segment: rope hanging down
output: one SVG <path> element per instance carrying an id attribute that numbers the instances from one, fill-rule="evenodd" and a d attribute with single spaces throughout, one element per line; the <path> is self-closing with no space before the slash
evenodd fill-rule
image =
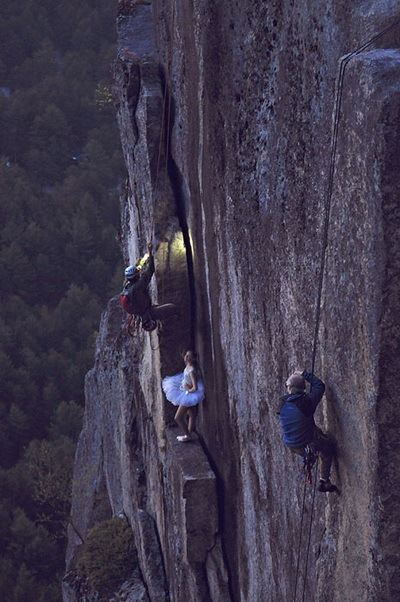
<path id="1" fill-rule="evenodd" d="M 345 70 L 350 60 L 367 49 L 371 45 L 390 31 L 400 25 L 400 20 L 398 20 L 374 36 L 358 48 L 341 59 L 338 79 L 338 83 L 335 104 L 334 121 L 331 146 L 330 164 L 328 182 L 325 204 L 325 214 L 323 236 L 323 244 L 321 253 L 320 276 L 317 299 L 315 329 L 313 343 L 311 370 L 314 373 L 320 321 L 322 292 L 326 260 L 326 251 L 328 242 L 328 238 L 331 207 L 337 150 L 338 135 L 342 97 L 343 85 Z"/>
<path id="2" fill-rule="evenodd" d="M 326 259 L 333 189 L 340 117 L 345 70 L 350 60 L 364 51 L 375 42 L 392 30 L 400 25 L 400 19 L 399 19 L 368 40 L 358 48 L 345 56 L 340 60 L 340 64 L 334 110 L 334 119 L 331 146 L 329 175 L 324 207 L 325 207 L 325 212 L 322 249 L 321 250 L 320 273 L 316 309 L 316 314 L 312 353 L 311 372 L 314 373 L 318 340 L 320 325 L 322 293 L 323 287 Z M 307 579 L 308 567 L 308 561 L 311 538 L 311 531 L 313 518 L 316 486 L 316 477 L 314 483 L 308 538 L 305 563 L 302 596 L 302 602 L 305 602 L 305 591 Z M 305 506 L 305 502 L 306 482 L 305 481 L 301 518 L 298 554 L 293 602 L 296 602 L 297 589 L 299 574 L 300 556 Z"/>
<path id="3" fill-rule="evenodd" d="M 298 543 L 297 557 L 296 572 L 295 587 L 293 601 L 294 602 L 296 601 L 297 588 L 300 565 L 302 537 L 305 509 L 306 491 L 307 485 L 306 478 L 304 481 L 303 496 L 301 516 L 299 544 Z M 311 515 L 309 523 L 309 534 L 307 550 L 307 560 L 311 537 L 312 517 L 314 508 L 316 488 L 318 461 L 318 454 L 317 456 L 317 460 L 315 464 L 314 483 L 313 489 L 312 502 Z M 306 581 L 307 567 L 307 563 L 306 563 L 304 580 L 303 589 L 303 601 L 304 599 L 304 593 Z"/>

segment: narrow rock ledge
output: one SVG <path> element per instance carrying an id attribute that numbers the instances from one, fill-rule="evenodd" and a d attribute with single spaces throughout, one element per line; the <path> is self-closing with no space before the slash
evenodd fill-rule
<path id="1" fill-rule="evenodd" d="M 206 562 L 208 551 L 215 545 L 215 537 L 218 530 L 218 518 L 216 477 L 210 466 L 206 456 L 198 439 L 185 443 L 178 442 L 176 438 L 179 433 L 178 429 L 172 428 L 167 433 L 168 446 L 169 452 L 166 467 L 168 474 L 167 482 L 172 485 L 171 500 L 173 507 L 173 519 L 174 531 L 180 540 L 178 544 L 181 549 L 181 556 L 183 561 L 189 564 Z"/>

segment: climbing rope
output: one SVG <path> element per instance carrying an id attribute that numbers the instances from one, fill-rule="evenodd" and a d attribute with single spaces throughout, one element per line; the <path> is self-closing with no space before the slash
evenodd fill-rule
<path id="1" fill-rule="evenodd" d="M 162 115 L 160 127 L 156 172 L 154 190 L 157 195 L 160 176 L 161 166 L 161 158 L 165 135 L 165 161 L 163 187 L 163 198 L 166 198 L 168 167 L 168 159 L 170 144 L 171 110 L 172 106 L 172 95 L 171 91 L 173 50 L 175 26 L 175 4 L 173 4 L 172 11 L 172 26 L 170 34 L 170 43 L 168 60 L 164 84 L 162 110 Z M 154 234 L 154 224 L 155 220 L 153 212 L 148 240 L 153 240 Z M 153 208 L 156 201 L 155 194 L 153 197 Z"/>
<path id="2" fill-rule="evenodd" d="M 168 62 L 164 84 L 162 111 L 158 149 L 155 185 L 154 184 L 155 195 L 153 195 L 153 209 L 149 235 L 148 239 L 153 243 L 154 235 L 154 224 L 155 220 L 154 211 L 154 206 L 156 202 L 156 196 L 158 189 L 161 167 L 161 159 L 163 144 L 165 135 L 165 150 L 164 148 L 165 159 L 163 189 L 162 197 L 165 204 L 167 187 L 168 165 L 168 160 L 170 145 L 171 114 L 172 98 L 171 90 L 173 49 L 175 26 L 175 4 L 173 4 L 172 11 L 172 26 L 170 34 L 170 44 Z M 163 259 L 163 270 L 161 276 L 160 296 L 163 303 L 164 301 L 164 282 L 165 260 L 165 250 L 164 248 Z M 165 208 L 162 222 L 166 223 L 166 213 L 167 209 Z M 160 344 L 154 348 L 150 343 L 151 348 L 153 352 L 160 348 Z"/>
<path id="3" fill-rule="evenodd" d="M 317 454 L 317 461 L 315 465 L 314 485 L 313 488 L 312 501 L 309 525 L 308 539 L 306 552 L 305 569 L 303 583 L 302 602 L 306 601 L 305 600 L 305 591 L 307 580 L 308 562 L 309 552 L 311 540 L 311 535 L 313 519 L 314 510 L 317 478 L 318 458 Z"/>
<path id="4" fill-rule="evenodd" d="M 341 59 L 339 71 L 337 88 L 334 107 L 334 118 L 331 145 L 329 175 L 324 207 L 325 211 L 320 267 L 316 308 L 316 314 L 312 353 L 311 372 L 314 373 L 319 332 L 320 326 L 321 306 L 328 241 L 330 219 L 337 150 L 340 115 L 342 101 L 344 77 L 346 68 L 351 59 L 358 55 L 389 32 L 400 25 L 400 19 L 399 19 L 372 37 L 358 48 Z M 305 592 L 308 570 L 308 561 L 311 538 L 311 533 L 315 501 L 316 481 L 315 477 L 314 483 L 307 544 L 303 583 L 302 601 L 305 602 Z M 299 542 L 293 602 L 296 602 L 297 587 L 299 575 L 300 557 L 305 506 L 306 481 L 305 480 Z M 317 471 L 317 461 L 315 471 Z"/>
<path id="5" fill-rule="evenodd" d="M 300 566 L 301 550 L 303 527 L 305 510 L 306 490 L 308 481 L 306 477 L 304 480 L 303 495 L 301 517 L 300 530 L 300 534 L 297 552 L 296 577 L 295 582 L 295 586 L 293 600 L 295 602 L 296 600 L 298 580 Z M 314 483 L 312 501 L 312 507 L 310 519 L 309 524 L 309 535 L 307 547 L 306 563 L 307 563 L 309 547 L 310 545 L 313 514 L 315 498 L 317 476 L 318 460 L 318 455 L 317 453 L 315 464 Z M 304 578 L 303 587 L 303 601 L 304 601 L 306 578 Z"/>
<path id="6" fill-rule="evenodd" d="M 334 123 L 332 137 L 330 162 L 327 191 L 325 202 L 325 214 L 323 236 L 323 242 L 321 254 L 320 275 L 318 290 L 315 327 L 313 343 L 312 360 L 312 364 L 311 372 L 314 372 L 320 322 L 321 304 L 326 258 L 326 251 L 328 243 L 329 226 L 332 200 L 333 188 L 337 150 L 338 135 L 345 69 L 352 58 L 361 53 L 374 43 L 393 29 L 400 25 L 400 19 L 371 38 L 354 51 L 350 53 L 340 60 L 340 64 L 337 89 L 335 104 Z"/>
<path id="7" fill-rule="evenodd" d="M 296 602 L 297 589 L 299 573 L 301 553 L 302 534 L 303 530 L 303 526 L 305 510 L 306 488 L 306 482 L 304 482 L 303 495 L 300 528 L 300 535 L 298 544 L 297 555 L 296 571 L 295 580 L 295 585 L 293 598 L 293 602 Z"/>
<path id="8" fill-rule="evenodd" d="M 175 5 L 173 5 L 172 26 L 170 39 L 171 41 L 168 64 L 164 85 L 162 105 L 162 114 L 160 128 L 154 189 L 152 208 L 153 208 L 148 237 L 147 241 L 153 244 L 154 236 L 154 225 L 155 221 L 154 210 L 159 183 L 161 168 L 162 149 L 164 144 L 164 135 L 165 137 L 165 161 L 163 191 L 163 198 L 166 199 L 167 179 L 168 170 L 167 165 L 169 151 L 170 141 L 171 105 L 172 100 L 171 89 L 172 52 L 173 50 L 173 37 L 175 29 Z M 138 323 L 129 323 L 127 330 L 133 336 L 138 333 Z M 159 324 L 157 321 L 155 326 L 147 327 L 143 324 L 142 325 L 145 330 L 150 331 L 154 330 Z M 161 284 L 161 291 L 163 291 L 164 285 L 164 278 L 162 273 Z M 154 352 L 159 349 L 160 345 L 154 348 L 150 343 L 151 348 Z M 162 292 L 160 297 L 164 298 Z"/>

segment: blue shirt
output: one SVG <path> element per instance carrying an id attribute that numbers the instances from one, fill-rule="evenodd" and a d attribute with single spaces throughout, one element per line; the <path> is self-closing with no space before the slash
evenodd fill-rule
<path id="1" fill-rule="evenodd" d="M 311 373 L 305 371 L 301 374 L 312 385 L 309 393 L 302 392 L 286 395 L 283 399 L 284 403 L 280 411 L 280 421 L 283 435 L 283 439 L 286 445 L 291 448 L 302 448 L 313 440 L 315 424 L 313 415 L 324 394 L 325 386 L 323 382 Z"/>

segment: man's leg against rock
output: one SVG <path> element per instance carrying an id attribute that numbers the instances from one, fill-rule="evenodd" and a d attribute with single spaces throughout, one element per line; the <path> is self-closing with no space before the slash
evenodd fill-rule
<path id="1" fill-rule="evenodd" d="M 299 448 L 287 448 L 293 453 L 302 457 L 304 456 L 305 452 L 305 448 L 303 447 Z"/>
<path id="2" fill-rule="evenodd" d="M 152 318 L 156 320 L 163 320 L 167 318 L 178 314 L 178 311 L 175 305 L 171 303 L 160 305 L 154 305 L 150 308 L 149 313 Z"/>
<path id="3" fill-rule="evenodd" d="M 326 435 L 319 429 L 314 440 L 314 444 L 315 448 L 320 454 L 320 478 L 326 481 L 330 479 L 330 474 L 332 461 L 334 450 L 334 444 L 330 437 Z"/>

